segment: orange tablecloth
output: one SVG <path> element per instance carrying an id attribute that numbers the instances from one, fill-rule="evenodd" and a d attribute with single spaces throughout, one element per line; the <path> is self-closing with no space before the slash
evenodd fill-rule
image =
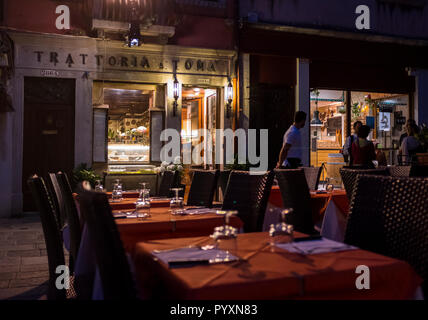
<path id="1" fill-rule="evenodd" d="M 345 190 L 335 190 L 331 193 L 321 193 L 311 192 L 311 204 L 313 220 L 315 224 L 322 220 L 329 201 L 333 200 L 342 213 L 346 215 L 349 211 L 349 201 L 346 195 Z M 273 186 L 270 195 L 269 199 L 269 203 L 277 207 L 283 207 L 283 204 L 279 186 Z"/>
<path id="2" fill-rule="evenodd" d="M 116 223 L 123 243 L 127 251 L 132 251 L 134 245 L 138 242 L 149 240 L 201 236 L 207 236 L 213 233 L 215 227 L 223 225 L 224 221 L 223 216 L 217 215 L 213 209 L 213 213 L 207 213 L 199 215 L 171 216 L 168 208 L 150 208 L 151 217 L 144 219 L 131 218 L 121 219 L 116 219 Z M 232 217 L 230 224 L 237 228 L 241 228 L 243 225 L 242 221 L 237 217 Z M 175 221 L 171 221 L 172 217 Z"/>
<path id="3" fill-rule="evenodd" d="M 238 235 L 238 255 L 247 261 L 210 265 L 200 265 L 191 267 L 170 269 L 162 262 L 154 260 L 150 252 L 155 249 L 161 250 L 209 243 L 210 239 L 206 237 L 173 239 L 152 241 L 137 244 L 133 257 L 136 269 L 136 277 L 141 298 L 182 299 L 211 299 L 215 300 L 226 299 L 411 299 L 422 280 L 407 263 L 362 250 L 355 250 L 304 256 L 276 248 L 274 253 L 267 243 L 268 233 L 250 233 Z M 367 265 L 370 269 L 370 290 L 356 290 L 355 282 L 358 275 L 354 271 L 358 265 Z"/>

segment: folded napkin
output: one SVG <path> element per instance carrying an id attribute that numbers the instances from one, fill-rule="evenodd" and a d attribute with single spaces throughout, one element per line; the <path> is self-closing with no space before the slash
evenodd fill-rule
<path id="1" fill-rule="evenodd" d="M 195 214 L 199 214 L 212 213 L 215 211 L 211 208 L 206 208 L 200 207 L 202 208 L 191 208 L 185 209 L 185 213 L 190 215 Z"/>
<path id="2" fill-rule="evenodd" d="M 137 215 L 135 213 L 131 212 L 113 212 L 113 216 L 115 219 L 130 218 L 137 218 Z"/>
<path id="3" fill-rule="evenodd" d="M 282 249 L 286 250 L 290 252 L 304 254 L 317 254 L 331 252 L 335 252 L 349 250 L 354 250 L 359 248 L 342 243 L 327 239 L 323 238 L 319 240 L 296 242 L 281 244 L 276 244 L 276 246 Z"/>
<path id="4" fill-rule="evenodd" d="M 187 247 L 185 248 L 181 248 L 169 250 L 159 251 L 153 251 L 152 254 L 157 258 L 166 264 L 170 267 L 177 266 L 182 266 L 198 264 L 210 264 L 237 261 L 239 258 L 223 250 L 211 248 L 206 249 L 203 247 Z"/>

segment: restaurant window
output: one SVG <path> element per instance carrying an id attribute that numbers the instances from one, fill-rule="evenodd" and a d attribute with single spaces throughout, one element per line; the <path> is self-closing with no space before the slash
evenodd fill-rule
<path id="1" fill-rule="evenodd" d="M 325 90 L 313 89 L 310 97 L 311 105 L 311 116 L 310 120 L 311 142 L 311 166 L 322 166 L 322 164 L 342 162 L 343 158 L 339 153 L 343 144 L 345 139 L 346 115 L 345 98 L 346 92 L 339 90 Z M 328 173 L 324 171 L 324 176 Z"/>
<path id="2" fill-rule="evenodd" d="M 109 167 L 109 171 L 132 171 L 132 166 L 136 170 L 141 169 L 141 165 L 149 164 L 150 160 L 150 112 L 153 107 L 155 92 L 155 87 L 150 85 L 129 84 L 119 83 L 106 83 L 98 82 L 94 84 L 93 98 L 95 110 L 103 109 L 107 111 L 107 141 L 106 145 L 107 151 L 107 160 Z"/>
<path id="3" fill-rule="evenodd" d="M 400 144 L 400 137 L 404 130 L 403 124 L 409 117 L 409 96 L 405 94 L 384 93 L 362 92 L 351 92 L 351 124 L 358 120 L 367 125 L 372 129 L 368 138 L 374 142 L 378 149 L 385 153 L 389 165 L 396 164 L 397 154 Z"/>
<path id="4" fill-rule="evenodd" d="M 340 184 L 339 168 L 345 165 L 341 151 L 348 135 L 353 133 L 353 125 L 356 121 L 360 121 L 372 129 L 368 138 L 373 142 L 379 151 L 384 152 L 388 163 L 392 165 L 397 163 L 397 155 L 400 144 L 400 137 L 404 130 L 403 124 L 409 117 L 409 96 L 404 94 L 366 92 L 314 89 L 311 92 L 311 116 L 310 120 L 311 142 L 311 166 L 324 166 L 322 179 L 328 178 L 336 180 Z M 345 100 L 349 93 L 350 99 L 349 103 Z"/>

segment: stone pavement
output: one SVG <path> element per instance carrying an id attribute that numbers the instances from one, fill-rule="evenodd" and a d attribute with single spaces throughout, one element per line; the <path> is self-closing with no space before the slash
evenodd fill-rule
<path id="1" fill-rule="evenodd" d="M 26 213 L 22 218 L 0 218 L 0 300 L 6 299 L 23 300 L 46 299 L 48 272 L 48 262 L 42 227 L 37 213 Z"/>

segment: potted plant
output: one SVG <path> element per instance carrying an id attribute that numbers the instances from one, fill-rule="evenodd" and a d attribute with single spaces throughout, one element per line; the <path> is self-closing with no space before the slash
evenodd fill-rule
<path id="1" fill-rule="evenodd" d="M 97 180 L 101 180 L 101 177 L 97 174 L 95 172 L 92 168 L 88 168 L 86 163 L 81 163 L 80 165 L 76 167 L 73 171 L 73 187 L 75 188 L 80 182 L 87 181 L 91 184 L 91 187 L 94 188 Z"/>

